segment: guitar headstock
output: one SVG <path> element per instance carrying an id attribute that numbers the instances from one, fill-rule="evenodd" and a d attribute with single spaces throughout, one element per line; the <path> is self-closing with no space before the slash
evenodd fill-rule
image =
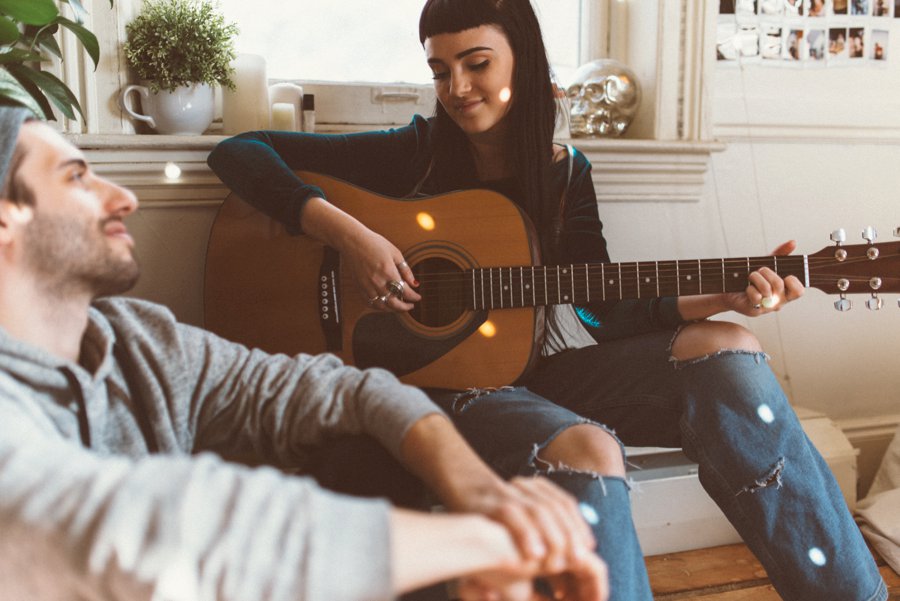
<path id="1" fill-rule="evenodd" d="M 843 230 L 837 230 L 830 235 L 836 246 L 825 248 L 814 254 L 808 255 L 809 275 L 809 285 L 831 294 L 838 294 L 842 297 L 835 303 L 835 308 L 842 311 L 850 310 L 851 306 L 850 300 L 845 297 L 846 294 L 866 293 L 870 295 L 865 304 L 868 308 L 874 310 L 880 309 L 884 303 L 878 294 L 886 292 L 900 292 L 900 241 L 884 242 L 877 242 L 877 233 L 872 226 L 863 229 L 862 236 L 867 244 L 845 245 L 846 236 Z M 900 237 L 900 228 L 895 228 L 894 237 Z"/>

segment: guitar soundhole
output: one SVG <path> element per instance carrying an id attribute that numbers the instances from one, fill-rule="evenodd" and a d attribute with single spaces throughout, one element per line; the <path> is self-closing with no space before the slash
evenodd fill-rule
<path id="1" fill-rule="evenodd" d="M 466 311 L 467 288 L 464 274 L 458 265 L 446 259 L 440 258 L 428 258 L 413 266 L 413 271 L 420 284 L 418 291 L 422 298 L 409 313 L 418 322 L 429 327 L 442 327 L 454 322 Z"/>

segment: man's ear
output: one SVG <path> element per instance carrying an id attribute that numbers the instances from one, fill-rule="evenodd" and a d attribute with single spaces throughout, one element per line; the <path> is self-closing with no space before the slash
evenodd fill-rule
<path id="1" fill-rule="evenodd" d="M 7 199 L 0 198 L 0 245 L 5 246 L 11 242 L 18 231 L 33 219 L 34 213 L 32 206 L 19 204 Z"/>

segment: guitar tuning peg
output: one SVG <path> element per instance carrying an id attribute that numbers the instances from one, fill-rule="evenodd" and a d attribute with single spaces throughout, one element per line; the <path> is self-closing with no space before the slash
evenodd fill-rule
<path id="1" fill-rule="evenodd" d="M 835 242 L 838 247 L 846 240 L 846 232 L 842 227 L 833 231 L 830 236 L 830 239 Z M 900 228 L 897 229 L 900 230 Z"/>
<path id="2" fill-rule="evenodd" d="M 867 226 L 862 232 L 862 238 L 866 240 L 871 244 L 873 244 L 877 238 L 877 233 L 876 229 L 872 226 Z"/>
<path id="3" fill-rule="evenodd" d="M 883 299 L 878 296 L 877 293 L 873 293 L 871 298 L 866 301 L 866 305 L 868 309 L 873 310 L 880 310 L 883 306 Z"/>
<path id="4" fill-rule="evenodd" d="M 840 299 L 834 302 L 834 306 L 836 310 L 843 312 L 849 311 L 852 307 L 852 303 L 845 295 L 841 294 Z M 897 302 L 900 304 L 900 301 Z"/>

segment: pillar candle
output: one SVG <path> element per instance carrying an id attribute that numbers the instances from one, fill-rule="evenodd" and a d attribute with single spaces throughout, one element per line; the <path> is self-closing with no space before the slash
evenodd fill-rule
<path id="1" fill-rule="evenodd" d="M 232 64 L 235 70 L 233 77 L 235 90 L 223 89 L 223 128 L 226 134 L 235 134 L 255 130 L 265 129 L 269 127 L 270 113 L 265 59 L 261 56 L 249 54 L 238 54 Z"/>
<path id="2" fill-rule="evenodd" d="M 285 131 L 296 131 L 295 107 L 289 103 L 279 103 L 272 104 L 271 119 L 271 129 Z"/>
<path id="3" fill-rule="evenodd" d="M 276 129 L 286 129 L 282 127 L 275 127 L 275 105 L 284 103 L 289 104 L 294 112 L 293 121 L 294 125 L 291 131 L 300 131 L 302 120 L 302 105 L 303 89 L 301 86 L 291 83 L 277 83 L 268 88 L 269 100 L 272 106 L 272 127 Z M 284 125 L 284 120 L 287 117 L 282 117 L 281 125 Z"/>

